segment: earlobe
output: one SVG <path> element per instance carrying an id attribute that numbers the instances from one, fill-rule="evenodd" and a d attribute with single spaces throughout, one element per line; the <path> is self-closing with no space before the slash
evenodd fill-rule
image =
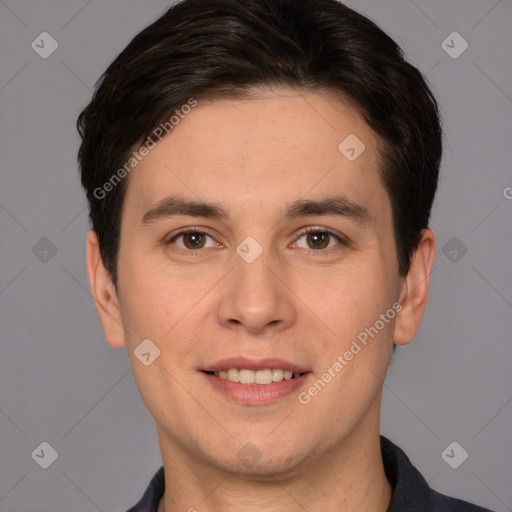
<path id="1" fill-rule="evenodd" d="M 412 260 L 409 271 L 402 284 L 402 288 L 400 292 L 400 302 L 402 308 L 396 318 L 394 336 L 395 343 L 399 345 L 406 345 L 412 341 L 418 329 L 424 314 L 427 305 L 430 279 L 435 256 L 436 244 L 434 233 L 429 229 L 423 229 L 420 242 Z"/>
<path id="2" fill-rule="evenodd" d="M 99 317 L 104 331 L 106 340 L 109 345 L 115 348 L 120 348 L 126 345 L 125 341 L 123 323 L 116 291 L 110 275 L 103 262 L 100 251 L 97 235 L 93 230 L 90 230 L 87 236 L 86 247 L 86 266 L 91 290 Z"/>

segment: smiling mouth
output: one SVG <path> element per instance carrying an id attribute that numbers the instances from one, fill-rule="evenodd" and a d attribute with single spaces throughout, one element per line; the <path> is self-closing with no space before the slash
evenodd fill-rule
<path id="1" fill-rule="evenodd" d="M 213 371 L 204 371 L 204 373 L 214 376 L 222 380 L 227 380 L 236 383 L 252 385 L 267 385 L 280 382 L 284 380 L 292 380 L 300 377 L 310 372 L 298 372 L 294 373 L 290 370 L 284 370 L 277 368 L 273 369 L 269 368 L 255 371 L 248 369 L 231 368 L 227 370 Z"/>

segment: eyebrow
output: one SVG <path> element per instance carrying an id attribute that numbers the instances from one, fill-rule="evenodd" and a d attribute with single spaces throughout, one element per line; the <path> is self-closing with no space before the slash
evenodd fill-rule
<path id="1" fill-rule="evenodd" d="M 285 218 L 295 218 L 307 216 L 333 215 L 351 219 L 364 226 L 368 225 L 371 219 L 368 209 L 364 206 L 353 201 L 342 195 L 337 195 L 319 200 L 301 199 L 295 201 L 289 205 L 283 216 Z M 197 201 L 190 201 L 178 196 L 172 196 L 163 199 L 144 214 L 140 227 L 143 227 L 157 221 L 179 215 L 224 220 L 229 218 L 229 212 L 218 203 L 208 203 Z"/>

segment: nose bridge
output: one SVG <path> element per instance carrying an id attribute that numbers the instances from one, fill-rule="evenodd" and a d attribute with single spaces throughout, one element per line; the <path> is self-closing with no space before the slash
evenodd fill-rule
<path id="1" fill-rule="evenodd" d="M 295 319 L 295 309 L 290 295 L 281 281 L 275 274 L 280 274 L 282 268 L 279 264 L 279 259 L 268 245 L 263 246 L 254 237 L 247 237 L 237 246 L 233 261 L 233 271 L 229 273 L 228 284 L 224 291 L 218 311 L 219 320 L 224 326 L 243 325 L 248 330 L 255 332 L 262 330 L 269 324 L 285 326 L 289 326 Z"/>
<path id="2" fill-rule="evenodd" d="M 273 265 L 272 251 L 268 245 L 263 246 L 252 237 L 247 237 L 236 247 L 236 255 L 234 258 L 234 269 L 232 277 L 233 283 L 233 293 L 239 301 L 245 302 L 247 305 L 252 304 L 252 308 L 263 310 L 264 306 L 274 302 L 281 291 L 277 290 L 278 284 L 269 268 Z"/>
<path id="3" fill-rule="evenodd" d="M 252 289 L 261 293 L 267 293 L 271 292 L 275 285 L 271 278 L 272 274 L 269 269 L 272 265 L 272 257 L 268 248 L 262 249 L 260 254 L 255 257 L 256 248 L 244 244 L 237 252 L 238 258 L 235 258 L 235 275 L 238 282 L 238 288 L 249 287 L 249 290 L 244 290 L 245 294 Z M 244 254 L 241 257 L 240 253 Z"/>

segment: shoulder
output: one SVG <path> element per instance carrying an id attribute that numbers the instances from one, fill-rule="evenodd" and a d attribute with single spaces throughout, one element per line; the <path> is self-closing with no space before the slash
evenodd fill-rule
<path id="1" fill-rule="evenodd" d="M 127 512 L 158 512 L 159 503 L 165 491 L 165 483 L 164 468 L 162 465 L 154 475 L 139 502 L 128 510 Z"/>
<path id="2" fill-rule="evenodd" d="M 403 450 L 386 438 L 381 435 L 381 451 L 386 475 L 393 488 L 392 499 L 387 512 L 493 512 L 488 509 L 470 503 L 466 501 L 445 495 L 431 488 L 427 482 L 414 466 Z"/>
<path id="3" fill-rule="evenodd" d="M 466 501 L 445 495 L 438 492 L 432 489 L 432 492 L 443 506 L 442 510 L 448 512 L 492 512 L 490 509 L 484 508 Z"/>

